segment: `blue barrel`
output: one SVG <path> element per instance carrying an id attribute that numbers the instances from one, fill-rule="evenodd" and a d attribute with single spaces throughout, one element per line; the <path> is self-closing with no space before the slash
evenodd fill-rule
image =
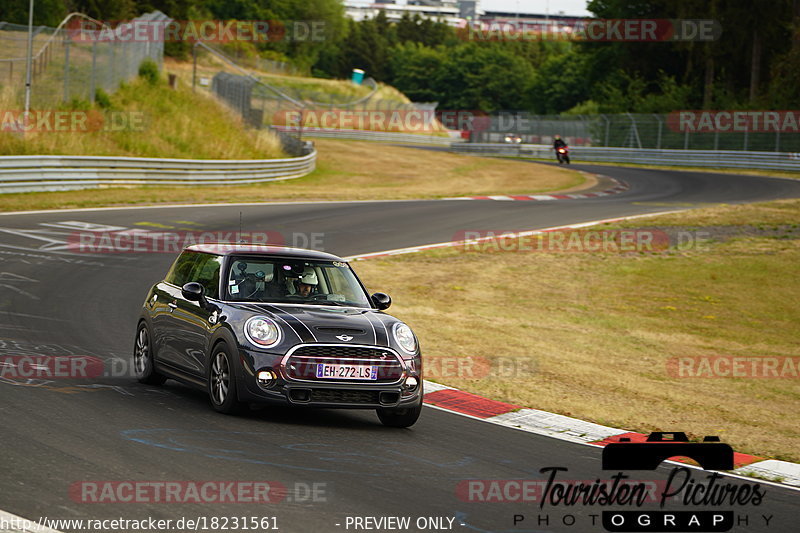
<path id="1" fill-rule="evenodd" d="M 356 84 L 361 85 L 364 79 L 365 73 L 365 71 L 360 69 L 353 69 L 352 74 L 352 82 Z"/>

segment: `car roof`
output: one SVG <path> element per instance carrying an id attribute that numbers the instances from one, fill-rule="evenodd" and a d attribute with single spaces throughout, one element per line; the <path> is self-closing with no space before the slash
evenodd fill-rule
<path id="1" fill-rule="evenodd" d="M 264 256 L 329 261 L 345 261 L 341 257 L 331 254 L 314 250 L 267 245 L 255 244 L 213 243 L 191 245 L 184 250 L 224 256 L 243 255 Z"/>

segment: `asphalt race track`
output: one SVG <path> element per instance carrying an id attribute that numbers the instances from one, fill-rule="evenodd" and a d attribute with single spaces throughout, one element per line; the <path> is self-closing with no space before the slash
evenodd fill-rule
<path id="1" fill-rule="evenodd" d="M 91 254 L 60 251 L 74 221 L 133 229 L 212 231 L 238 231 L 241 211 L 244 231 L 270 231 L 319 237 L 325 250 L 344 256 L 451 240 L 457 232 L 467 230 L 525 230 L 718 203 L 740 203 L 800 196 L 800 181 L 705 173 L 573 165 L 577 169 L 609 175 L 628 182 L 630 191 L 605 198 L 542 202 L 443 201 L 355 202 L 100 210 L 7 215 L 0 218 L 0 355 L 89 355 L 103 359 L 117 374 L 93 380 L 46 380 L 0 379 L 1 432 L 0 509 L 28 518 L 86 518 L 275 517 L 280 531 L 289 532 L 355 530 L 346 517 L 411 516 L 412 532 L 418 517 L 456 517 L 452 529 L 463 531 L 605 531 L 591 516 L 602 514 L 603 506 L 544 506 L 531 502 L 508 503 L 469 501 L 458 482 L 470 479 L 493 480 L 546 479 L 541 467 L 566 467 L 559 480 L 609 479 L 613 473 L 601 471 L 600 448 L 567 443 L 428 408 L 413 429 L 397 430 L 382 427 L 373 412 L 258 409 L 240 418 L 213 413 L 205 395 L 171 381 L 161 388 L 139 384 L 126 374 L 138 312 L 149 285 L 161 279 L 174 258 L 173 254 Z M 84 503 L 77 488 L 82 481 L 277 481 L 290 489 L 285 500 L 269 504 L 227 503 Z M 760 505 L 676 506 L 672 510 L 733 510 L 737 523 L 731 531 L 796 532 L 800 503 L 798 491 L 762 484 L 765 496 Z M 673 468 L 663 465 L 656 471 L 631 473 L 643 480 L 665 480 Z M 724 482 L 739 485 L 750 482 L 725 477 Z M 705 479 L 703 471 L 692 471 L 698 483 Z M 514 515 L 523 515 L 525 519 L 514 526 Z"/>

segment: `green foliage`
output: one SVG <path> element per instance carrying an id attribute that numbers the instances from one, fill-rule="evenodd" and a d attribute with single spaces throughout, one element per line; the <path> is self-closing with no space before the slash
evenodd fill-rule
<path id="1" fill-rule="evenodd" d="M 37 0 L 35 4 L 33 24 L 55 27 L 65 18 L 69 11 L 64 0 Z M 27 25 L 28 21 L 29 7 L 29 0 L 3 0 L 3 5 L 0 11 L 0 21 L 13 23 Z"/>
<path id="2" fill-rule="evenodd" d="M 566 111 L 563 112 L 562 115 L 594 115 L 600 113 L 600 105 L 596 102 L 592 100 L 587 100 L 580 103 Z"/>
<path id="3" fill-rule="evenodd" d="M 601 19 L 716 20 L 723 31 L 716 40 L 705 42 L 570 42 L 527 40 L 493 41 L 470 41 L 467 29 L 456 30 L 439 21 L 406 15 L 396 23 L 390 23 L 382 10 L 375 19 L 356 22 L 345 17 L 342 0 L 37 0 L 34 23 L 56 26 L 69 11 L 79 11 L 105 21 L 124 20 L 158 8 L 176 21 L 209 19 L 267 21 L 273 29 L 269 41 L 232 43 L 225 46 L 233 56 L 279 59 L 323 78 L 349 78 L 352 68 L 361 68 L 376 80 L 394 85 L 417 101 L 438 101 L 442 107 L 485 110 L 511 109 L 545 113 L 633 112 L 660 113 L 680 109 L 724 108 L 793 109 L 800 104 L 800 3 L 786 0 L 741 0 L 698 2 L 691 0 L 590 0 L 588 9 Z M 0 20 L 27 24 L 28 0 L 4 0 Z M 188 60 L 191 50 L 190 42 L 170 42 L 165 45 L 165 54 Z M 157 70 L 146 74 L 153 84 L 158 80 Z"/>
<path id="4" fill-rule="evenodd" d="M 566 53 L 550 56 L 538 70 L 530 100 L 531 107 L 541 114 L 554 114 L 571 108 L 591 97 L 590 88 L 586 83 L 587 70 L 586 57 L 574 49 Z"/>
<path id="5" fill-rule="evenodd" d="M 491 112 L 501 109 L 520 109 L 525 107 L 534 78 L 534 68 L 524 59 L 514 54 L 503 46 L 486 46 L 476 43 L 462 43 L 452 48 L 439 47 L 431 48 L 417 43 L 410 42 L 393 47 L 390 60 L 391 84 L 415 101 L 438 101 L 442 109 L 460 109 L 479 110 Z M 459 90 L 451 89 L 459 86 Z"/>
<path id="6" fill-rule="evenodd" d="M 138 76 L 144 79 L 150 84 L 154 86 L 157 85 L 160 79 L 160 75 L 158 66 L 151 58 L 146 58 L 140 65 L 138 71 Z"/>
<path id="7" fill-rule="evenodd" d="M 74 111 L 89 111 L 91 108 L 91 103 L 87 100 L 82 99 L 77 97 L 73 97 L 67 104 L 62 106 L 62 110 L 63 109 Z"/>
<path id="8" fill-rule="evenodd" d="M 107 109 L 111 108 L 112 104 L 109 95 L 101 88 L 97 88 L 95 92 L 95 102 L 100 108 Z"/>

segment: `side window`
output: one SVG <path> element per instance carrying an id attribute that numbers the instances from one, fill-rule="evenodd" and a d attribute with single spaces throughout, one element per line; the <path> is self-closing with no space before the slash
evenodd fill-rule
<path id="1" fill-rule="evenodd" d="M 349 295 L 350 291 L 350 287 L 349 284 L 340 270 L 336 268 L 327 268 L 326 271 L 330 285 L 331 293 Z"/>
<path id="2" fill-rule="evenodd" d="M 196 281 L 203 285 L 207 297 L 214 298 L 218 298 L 218 291 L 221 265 L 223 257 L 209 254 L 197 254 L 200 256 L 196 262 L 192 272 L 190 281 Z"/>
<path id="3" fill-rule="evenodd" d="M 165 281 L 174 285 L 181 287 L 185 284 L 191 281 L 190 276 L 192 273 L 195 262 L 201 254 L 197 252 L 183 252 L 175 262 L 165 278 Z"/>

